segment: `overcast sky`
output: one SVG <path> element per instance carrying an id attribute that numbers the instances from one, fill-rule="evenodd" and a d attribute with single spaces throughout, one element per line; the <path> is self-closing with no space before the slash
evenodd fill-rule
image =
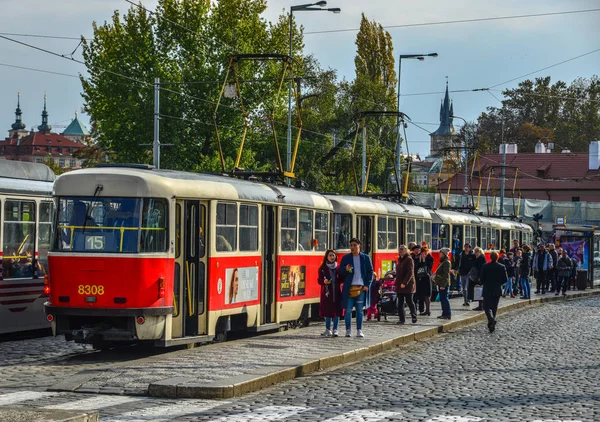
<path id="1" fill-rule="evenodd" d="M 501 89 L 513 88 L 525 78 L 503 83 L 512 79 L 590 52 L 596 52 L 533 74 L 527 78 L 550 75 L 553 81 L 562 80 L 569 83 L 576 78 L 600 74 L 600 11 L 548 16 L 397 28 L 390 26 L 595 9 L 600 9 L 600 0 L 506 0 L 502 1 L 478 0 L 456 0 L 452 2 L 437 0 L 329 0 L 329 7 L 342 7 L 342 14 L 307 12 L 296 14 L 297 22 L 305 26 L 305 52 L 314 54 L 323 66 L 336 69 L 340 77 L 354 79 L 355 31 L 309 34 L 318 31 L 358 28 L 362 11 L 370 19 L 381 23 L 392 35 L 395 55 L 438 52 L 439 57 L 420 60 L 402 60 L 401 89 L 401 110 L 424 129 L 409 125 L 407 133 L 411 153 L 418 153 L 423 157 L 429 153 L 429 135 L 439 124 L 439 108 L 447 76 L 450 90 L 466 90 L 496 86 L 491 94 L 502 100 Z M 17 92 L 21 92 L 23 119 L 29 129 L 40 124 L 44 92 L 48 98 L 49 119 L 58 133 L 83 106 L 80 81 L 74 76 L 85 71 L 84 66 L 0 39 L 0 136 L 4 137 L 14 120 Z M 0 34 L 63 54 L 70 54 L 78 44 L 78 40 L 59 40 L 6 35 L 11 33 L 77 37 L 81 35 L 92 36 L 92 21 L 101 23 L 109 19 L 117 8 L 123 14 L 131 5 L 124 0 L 20 0 L 0 0 Z M 500 102 L 487 92 L 451 92 L 455 114 L 472 122 L 488 106 L 499 106 Z M 269 0 L 265 18 L 271 20 L 301 1 Z M 70 76 L 42 73 L 9 66 L 21 66 L 65 74 Z M 146 0 L 141 3 L 153 10 L 157 1 Z M 89 117 L 80 113 L 81 120 L 89 126 Z M 81 60 L 81 48 L 73 56 Z M 454 120 L 457 128 L 462 122 Z"/>

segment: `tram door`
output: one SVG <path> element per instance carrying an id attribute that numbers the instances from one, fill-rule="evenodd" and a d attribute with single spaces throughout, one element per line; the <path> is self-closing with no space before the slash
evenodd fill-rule
<path id="1" fill-rule="evenodd" d="M 358 222 L 358 227 L 359 239 L 362 245 L 361 250 L 363 253 L 371 255 L 371 249 L 373 234 L 373 217 L 369 216 L 361 216 L 357 218 Z"/>
<path id="2" fill-rule="evenodd" d="M 207 334 L 207 281 L 206 266 L 207 262 L 206 239 L 206 216 L 207 204 L 196 200 L 185 200 L 184 204 L 183 233 L 183 265 L 180 272 L 181 298 L 182 330 L 184 336 L 194 336 Z"/>
<path id="3" fill-rule="evenodd" d="M 275 309 L 274 305 L 275 291 L 275 262 L 276 240 L 276 214 L 274 206 L 263 206 L 263 213 L 262 248 L 263 257 L 262 274 L 261 307 L 261 316 L 260 325 L 275 322 Z"/>

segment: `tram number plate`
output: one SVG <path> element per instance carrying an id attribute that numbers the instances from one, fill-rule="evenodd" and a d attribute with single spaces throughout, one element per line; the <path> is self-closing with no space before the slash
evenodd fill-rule
<path id="1" fill-rule="evenodd" d="M 100 235 L 96 235 L 92 236 L 86 236 L 85 239 L 85 249 L 88 250 L 103 250 L 104 248 L 105 243 L 104 236 Z"/>
<path id="2" fill-rule="evenodd" d="M 78 288 L 78 294 L 81 295 L 102 295 L 105 293 L 105 289 L 103 285 L 79 285 Z"/>

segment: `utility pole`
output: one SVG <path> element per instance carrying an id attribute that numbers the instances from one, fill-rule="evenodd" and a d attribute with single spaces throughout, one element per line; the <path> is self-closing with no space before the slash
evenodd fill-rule
<path id="1" fill-rule="evenodd" d="M 366 145 L 366 126 L 367 125 L 363 124 L 362 133 L 362 167 L 361 192 L 364 193 L 366 189 L 366 177 L 367 159 L 366 154 L 367 156 Z"/>
<path id="2" fill-rule="evenodd" d="M 506 145 L 504 142 L 504 119 L 502 116 L 501 137 L 501 144 L 503 149 L 502 156 L 501 180 L 501 185 L 500 208 L 500 216 L 503 217 L 503 211 L 505 191 L 505 177 L 506 155 Z"/>
<path id="3" fill-rule="evenodd" d="M 159 105 L 160 81 L 160 78 L 155 78 L 154 91 L 154 129 L 153 152 L 153 164 L 156 169 L 160 169 L 160 151 L 159 128 L 159 122 L 160 118 Z"/>

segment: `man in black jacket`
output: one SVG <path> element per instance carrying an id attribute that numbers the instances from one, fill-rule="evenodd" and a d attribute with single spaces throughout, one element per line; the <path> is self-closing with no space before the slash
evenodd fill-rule
<path id="1" fill-rule="evenodd" d="M 494 251 L 490 254 L 491 263 L 484 264 L 481 271 L 480 280 L 483 286 L 483 295 L 484 308 L 488 321 L 488 328 L 490 333 L 494 332 L 496 324 L 496 316 L 499 300 L 502 293 L 502 287 L 508 280 L 505 266 L 497 262 L 498 260 L 498 253 Z"/>
<path id="2" fill-rule="evenodd" d="M 473 288 L 469 286 L 470 282 L 468 275 L 474 263 L 476 258 L 469 243 L 465 243 L 463 251 L 460 252 L 454 264 L 455 276 L 457 272 L 462 290 L 464 301 L 463 306 L 469 306 L 469 300 L 473 300 Z"/>

